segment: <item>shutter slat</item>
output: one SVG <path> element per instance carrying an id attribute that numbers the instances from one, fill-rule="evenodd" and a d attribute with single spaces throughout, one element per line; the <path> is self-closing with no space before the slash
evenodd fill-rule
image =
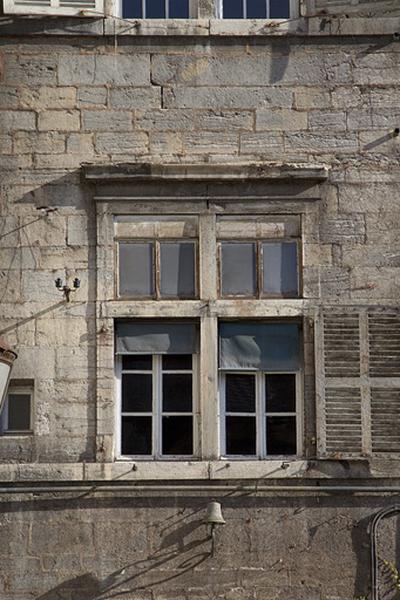
<path id="1" fill-rule="evenodd" d="M 400 376 L 400 316 L 398 313 L 378 314 L 371 311 L 368 316 L 369 352 L 369 375 L 372 377 L 393 377 Z"/>
<path id="2" fill-rule="evenodd" d="M 315 0 L 309 4 L 308 13 L 310 15 L 321 15 L 328 14 L 339 15 L 344 14 L 361 16 L 378 15 L 386 10 L 394 10 L 398 8 L 397 0 L 328 0 Z"/>
<path id="3" fill-rule="evenodd" d="M 98 17 L 104 13 L 104 0 L 60 0 L 58 3 L 53 0 L 3 0 L 3 4 L 4 14 L 15 14 L 61 16 Z"/>

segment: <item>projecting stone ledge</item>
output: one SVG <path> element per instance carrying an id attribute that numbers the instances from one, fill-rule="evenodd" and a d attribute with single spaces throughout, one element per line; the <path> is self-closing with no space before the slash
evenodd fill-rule
<path id="1" fill-rule="evenodd" d="M 93 182 L 114 180 L 119 181 L 167 180 L 180 181 L 217 181 L 238 180 L 242 181 L 251 180 L 278 180 L 282 181 L 293 180 L 325 181 L 328 176 L 328 168 L 324 165 L 317 165 L 289 163 L 258 163 L 213 165 L 209 164 L 170 164 L 134 163 L 124 163 L 126 164 L 102 165 L 83 164 L 82 168 L 85 179 Z"/>

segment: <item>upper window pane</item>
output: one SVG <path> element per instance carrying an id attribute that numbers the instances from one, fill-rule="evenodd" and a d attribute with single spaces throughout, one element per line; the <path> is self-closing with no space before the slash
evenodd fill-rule
<path id="1" fill-rule="evenodd" d="M 247 11 L 246 18 L 267 18 L 267 4 L 266 0 L 247 0 Z"/>
<path id="2" fill-rule="evenodd" d="M 223 5 L 223 18 L 228 19 L 243 18 L 244 15 L 243 10 L 243 0 L 224 0 Z"/>
<path id="3" fill-rule="evenodd" d="M 228 296 L 233 295 L 254 296 L 256 292 L 256 265 L 255 263 L 256 251 L 254 243 L 221 243 L 221 280 L 222 296 Z"/>
<path id="4" fill-rule="evenodd" d="M 31 428 L 31 394 L 20 394 L 8 393 L 8 422 L 7 431 L 29 431 Z"/>
<path id="5" fill-rule="evenodd" d="M 294 374 L 268 374 L 265 379 L 266 394 L 265 403 L 265 411 L 271 413 L 296 412 L 296 378 Z"/>
<path id="6" fill-rule="evenodd" d="M 194 243 L 160 243 L 160 271 L 161 275 L 160 288 L 161 296 L 168 297 L 180 297 L 193 298 L 195 295 L 195 247 Z"/>
<path id="7" fill-rule="evenodd" d="M 297 242 L 284 242 L 282 243 L 265 243 L 262 245 L 263 253 L 263 293 L 267 295 L 289 297 L 296 297 L 298 294 L 298 279 L 297 256 Z"/>
<path id="8" fill-rule="evenodd" d="M 189 18 L 189 0 L 123 0 L 123 18 L 155 18 L 159 19 L 168 18 Z"/>
<path id="9" fill-rule="evenodd" d="M 290 17 L 290 0 L 223 0 L 223 18 L 227 19 L 248 18 L 256 18 L 263 19 L 267 18 L 276 19 L 286 19 Z"/>
<path id="10" fill-rule="evenodd" d="M 236 412 L 251 413 L 255 411 L 255 379 L 254 375 L 238 374 L 226 374 L 226 412 Z"/>
<path id="11" fill-rule="evenodd" d="M 269 0 L 269 18 L 278 19 L 286 19 L 290 18 L 290 0 Z"/>
<path id="12" fill-rule="evenodd" d="M 153 243 L 127 243 L 121 242 L 119 245 L 119 294 L 122 296 L 136 296 L 149 297 L 154 294 L 153 271 Z"/>

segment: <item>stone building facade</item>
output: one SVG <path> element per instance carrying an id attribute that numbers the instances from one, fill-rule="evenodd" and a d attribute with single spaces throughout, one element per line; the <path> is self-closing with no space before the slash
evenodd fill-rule
<path id="1" fill-rule="evenodd" d="M 112 15 L 70 16 L 32 6 L 10 16 L 7 1 L 1 18 L 0 175 L 0 334 L 18 352 L 1 425 L 0 448 L 1 549 L 0 592 L 1 600 L 279 600 L 350 600 L 363 594 L 374 600 L 396 597 L 393 573 L 399 550 L 395 508 L 370 530 L 373 516 L 396 505 L 400 488 L 400 384 L 399 245 L 400 9 L 397 1 L 353 2 L 322 0 L 291 5 L 290 20 L 219 19 L 212 0 L 199 0 L 193 19 L 127 20 Z M 226 523 L 215 531 L 214 543 L 204 519 L 209 501 L 220 501 Z M 166 407 L 168 376 L 173 409 Z"/>

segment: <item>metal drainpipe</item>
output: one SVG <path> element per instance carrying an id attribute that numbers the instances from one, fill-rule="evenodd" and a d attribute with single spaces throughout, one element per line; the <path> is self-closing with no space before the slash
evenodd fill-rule
<path id="1" fill-rule="evenodd" d="M 392 506 L 378 512 L 374 517 L 371 524 L 370 538 L 371 554 L 371 594 L 372 592 L 371 600 L 379 600 L 379 578 L 377 554 L 376 552 L 377 546 L 377 534 L 378 526 L 382 519 L 389 516 L 400 512 L 400 506 Z"/>

